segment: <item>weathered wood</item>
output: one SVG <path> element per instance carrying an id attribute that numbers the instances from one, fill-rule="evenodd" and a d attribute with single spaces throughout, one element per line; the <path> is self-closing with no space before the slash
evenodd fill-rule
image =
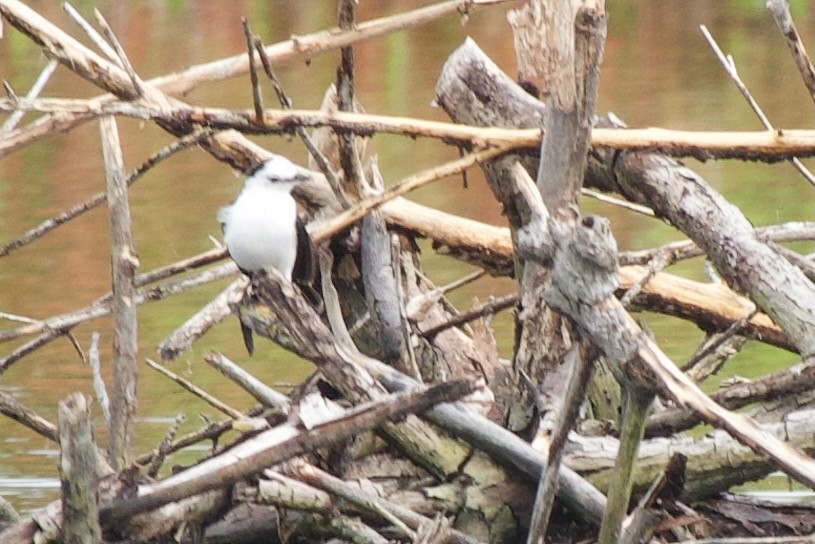
<path id="1" fill-rule="evenodd" d="M 229 486 L 280 461 L 298 454 L 335 443 L 365 430 L 369 430 L 389 419 L 396 419 L 417 411 L 423 411 L 434 404 L 455 399 L 472 392 L 472 383 L 458 381 L 433 387 L 421 393 L 387 397 L 375 402 L 358 407 L 313 427 L 304 432 L 291 422 L 262 433 L 232 448 L 228 455 L 211 459 L 183 472 L 143 489 L 139 496 L 101 509 L 102 523 L 110 524 L 184 498 Z"/>
<path id="2" fill-rule="evenodd" d="M 62 541 L 66 544 L 90 544 L 101 542 L 97 488 L 99 473 L 96 448 L 91 429 L 90 410 L 84 395 L 74 392 L 59 404 L 60 456 L 60 475 L 62 494 L 62 510 L 64 522 L 62 526 Z"/>
<path id="3" fill-rule="evenodd" d="M 686 482 L 682 497 L 682 501 L 693 502 L 708 499 L 733 487 L 761 479 L 776 470 L 774 464 L 765 456 L 758 454 L 735 440 L 722 431 L 713 431 L 703 437 L 696 438 L 680 435 L 669 438 L 646 439 L 640 444 L 636 470 L 634 474 L 634 489 L 638 492 L 645 490 L 665 469 L 672 453 L 681 453 L 687 457 Z M 568 466 L 584 476 L 601 490 L 607 490 L 619 446 L 617 439 L 610 437 L 593 437 L 583 436 L 578 440 L 571 442 L 566 460 Z M 815 411 L 810 407 L 780 415 L 773 421 L 761 425 L 764 431 L 776 437 L 781 438 L 811 455 L 815 454 L 815 448 L 811 440 L 815 427 Z"/>
<path id="4" fill-rule="evenodd" d="M 137 377 L 138 331 L 135 271 L 139 263 L 133 243 L 129 202 L 122 155 L 115 121 L 111 116 L 100 120 L 100 130 L 105 167 L 111 248 L 112 292 L 111 310 L 114 320 L 113 360 L 114 365 L 111 410 L 111 422 L 109 431 L 108 450 L 112 466 L 117 469 L 127 466 L 137 404 Z"/>

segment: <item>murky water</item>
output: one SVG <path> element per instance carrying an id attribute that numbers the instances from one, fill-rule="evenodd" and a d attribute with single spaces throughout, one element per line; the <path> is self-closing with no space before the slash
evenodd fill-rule
<path id="1" fill-rule="evenodd" d="M 600 85 L 599 111 L 613 111 L 631 125 L 697 129 L 757 129 L 761 127 L 702 40 L 698 26 L 705 23 L 727 53 L 733 54 L 741 75 L 773 123 L 787 128 L 807 128 L 813 125 L 813 107 L 771 18 L 758 1 L 726 2 L 666 0 L 658 1 L 609 1 L 609 33 Z M 242 16 L 248 16 L 253 27 L 268 43 L 332 26 L 335 2 L 182 0 L 174 2 L 77 2 L 76 7 L 89 18 L 97 4 L 117 32 L 135 67 L 144 79 L 243 51 Z M 357 49 L 357 87 L 361 101 L 369 112 L 445 120 L 443 112 L 431 108 L 435 79 L 447 55 L 469 35 L 507 72 L 514 74 L 512 43 L 502 7 L 473 15 L 465 27 L 454 17 L 361 44 Z M 198 149 L 171 158 L 139 181 L 131 193 L 135 240 L 144 271 L 211 248 L 210 235 L 219 236 L 214 212 L 234 197 L 242 182 L 226 167 Z M 87 305 L 110 288 L 106 210 L 102 207 L 0 261 L 0 311 L 41 319 Z M 97 126 L 90 123 L 69 134 L 50 138 L 0 161 L 0 244 L 12 239 L 30 227 L 105 188 Z M 731 162 L 691 164 L 746 213 L 755 225 L 813 218 L 812 189 L 788 164 L 769 166 Z M 269 383 L 298 382 L 311 367 L 263 341 L 252 359 L 244 354 L 236 321 L 232 318 L 212 331 L 170 367 L 240 410 L 253 402 L 201 361 L 204 350 L 218 349 Z M 0 380 L 0 389 L 53 421 L 58 401 L 74 390 L 92 393 L 88 369 L 67 339 L 60 339 L 14 365 Z M 0 418 L 0 493 L 25 511 L 54 497 L 57 455 L 54 445 L 5 418 Z M 203 417 L 218 419 L 219 415 L 144 366 L 139 379 L 140 416 L 137 448 L 141 453 L 158 442 L 177 413 L 188 416 L 181 432 L 197 429 Z M 156 344 L 227 284 L 223 282 L 139 308 L 141 355 L 154 357 Z M 388 182 L 455 157 L 457 152 L 435 142 L 376 136 L 371 143 Z M 465 191 L 458 179 L 437 184 L 412 196 L 419 201 L 495 224 L 503 224 L 499 208 L 476 174 Z M 300 58 L 275 67 L 297 108 L 318 108 L 324 88 L 334 79 L 337 53 L 332 51 L 305 62 Z M 47 62 L 37 47 L 7 25 L 0 46 L 0 76 L 23 94 Z M 642 248 L 679 238 L 671 227 L 587 200 L 586 207 L 610 216 L 621 248 Z M 132 168 L 172 139 L 154 126 L 123 120 L 120 125 L 127 168 Z M 252 105 L 247 77 L 198 88 L 183 99 L 195 104 L 241 108 Z M 681 361 L 701 336 L 693 326 L 673 319 L 645 316 L 668 353 Z M 751 346 L 727 372 L 750 376 L 764 373 L 795 360 L 792 355 L 761 346 Z M 55 97 L 88 97 L 99 92 L 61 68 L 43 95 Z M 465 307 L 474 295 L 483 298 L 513 289 L 510 280 L 483 279 L 454 294 L 453 300 Z M 425 251 L 425 263 L 433 278 L 441 284 L 467 273 L 469 267 Z M 93 330 L 102 333 L 102 360 L 110 367 L 110 320 L 101 319 L 74 329 L 75 340 L 87 351 Z M 385 2 L 360 2 L 360 21 L 427 4 L 396 0 Z M 814 51 L 815 1 L 793 1 L 794 16 Z M 301 163 L 307 156 L 300 143 L 267 136 L 256 141 Z M 76 36 L 81 35 L 54 2 L 37 2 L 44 15 Z M 495 319 L 503 354 L 511 351 L 510 319 Z M 699 261 L 683 265 L 679 272 L 702 279 Z M 21 342 L 1 346 L 2 355 Z"/>

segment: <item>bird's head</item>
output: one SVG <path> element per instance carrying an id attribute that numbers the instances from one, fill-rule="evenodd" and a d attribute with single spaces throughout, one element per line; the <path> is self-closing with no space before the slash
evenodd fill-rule
<path id="1" fill-rule="evenodd" d="M 260 165 L 252 171 L 247 179 L 247 187 L 254 186 L 271 189 L 281 189 L 289 191 L 296 185 L 310 179 L 307 175 L 303 173 L 289 160 L 279 155 L 275 155 L 270 159 Z"/>

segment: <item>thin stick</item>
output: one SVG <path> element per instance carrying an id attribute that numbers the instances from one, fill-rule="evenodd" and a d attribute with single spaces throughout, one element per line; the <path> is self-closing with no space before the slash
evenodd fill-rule
<path id="1" fill-rule="evenodd" d="M 58 61 L 51 59 L 42 71 L 33 85 L 25 97 L 28 100 L 34 100 L 40 93 L 57 68 Z M 0 128 L 0 135 L 5 134 L 13 130 L 22 118 L 25 112 L 21 110 L 12 113 Z"/>
<path id="2" fill-rule="evenodd" d="M 353 207 L 322 223 L 311 232 L 315 244 L 327 239 L 351 225 L 372 210 L 393 199 L 406 193 L 443 178 L 457 174 L 472 166 L 488 161 L 506 152 L 506 147 L 496 147 L 473 153 L 465 157 L 413 175 L 384 191 L 359 202 Z"/>
<path id="3" fill-rule="evenodd" d="M 787 0 L 768 0 L 766 6 L 771 12 L 782 35 L 785 39 L 798 69 L 809 92 L 814 102 L 815 100 L 815 70 L 795 25 L 790 13 Z"/>
<path id="4" fill-rule="evenodd" d="M 38 99 L 32 102 L 20 98 L 18 103 L 8 99 L 0 100 L 0 111 L 28 110 L 83 115 L 83 122 L 109 114 L 177 123 L 186 120 L 190 131 L 198 123 L 220 130 L 233 129 L 250 134 L 285 134 L 300 126 L 310 128 L 326 126 L 363 135 L 377 133 L 398 134 L 413 138 L 424 137 L 439 139 L 452 146 L 505 146 L 509 149 L 530 149 L 540 145 L 541 129 L 517 129 L 493 127 L 481 127 L 403 117 L 347 112 L 328 112 L 321 110 L 265 110 L 263 123 L 254 121 L 254 110 L 230 110 L 221 108 L 197 107 L 174 103 L 169 111 L 147 103 L 111 102 L 100 105 L 89 100 L 70 100 L 71 106 L 66 109 L 66 100 Z M 591 144 L 596 148 L 654 151 L 673 157 L 693 157 L 705 159 L 746 159 L 772 162 L 793 157 L 815 157 L 815 130 L 779 129 L 775 131 L 689 131 L 658 128 L 632 129 L 598 128 L 592 130 Z M 0 158 L 22 146 L 17 130 L 0 141 Z M 51 132 L 59 130 L 52 124 L 36 129 Z M 40 120 L 38 126 L 46 121 Z"/>
<path id="5" fill-rule="evenodd" d="M 312 57 L 319 53 L 405 29 L 429 23 L 447 15 L 456 15 L 468 7 L 496 5 L 509 0 L 450 0 L 403 13 L 360 23 L 351 31 L 341 32 L 335 28 L 289 39 L 266 47 L 265 52 L 275 62 L 300 56 Z M 208 82 L 219 81 L 241 75 L 248 70 L 248 60 L 244 54 L 234 56 L 191 67 L 184 71 L 148 80 L 146 84 L 169 95 L 183 95 Z M 50 135 L 63 132 L 99 117 L 85 112 L 70 114 L 49 115 L 16 132 L 13 137 L 0 142 L 0 158 L 14 150 Z M 29 22 L 30 10 L 25 10 L 20 3 L 14 1 L 11 5 L 3 5 L 4 16 L 17 22 L 24 21 Z M 115 100 L 111 93 L 91 99 L 98 104 Z"/>
<path id="6" fill-rule="evenodd" d="M 99 192 L 88 199 L 57 215 L 46 220 L 36 227 L 32 228 L 16 239 L 0 247 L 0 257 L 4 257 L 15 250 L 38 239 L 57 227 L 95 208 L 106 201 L 107 195 L 103 192 Z M 151 168 L 160 162 L 180 151 L 197 144 L 203 139 L 212 135 L 215 131 L 208 129 L 204 129 L 179 139 L 166 146 L 152 155 L 128 175 L 126 183 L 129 187 L 147 172 Z"/>
<path id="7" fill-rule="evenodd" d="M 147 473 L 149 477 L 156 478 L 161 467 L 167 456 L 170 452 L 173 442 L 181 424 L 186 419 L 183 413 L 179 413 L 176 417 L 159 445 L 156 449 L 156 453 L 151 461 Z"/>
<path id="8" fill-rule="evenodd" d="M 493 298 L 488 302 L 452 318 L 447 321 L 420 332 L 420 334 L 426 338 L 431 338 L 443 331 L 453 327 L 457 327 L 486 315 L 491 315 L 515 305 L 518 300 L 518 293 L 512 293 L 501 297 Z"/>
<path id="9" fill-rule="evenodd" d="M 316 145 L 311 137 L 306 131 L 304 127 L 300 126 L 294 129 L 325 177 L 333 192 L 343 209 L 349 209 L 351 203 L 341 186 L 340 181 L 327 159 Z M 265 73 L 269 79 L 283 109 L 292 109 L 294 103 L 286 94 L 272 67 L 271 62 L 260 40 L 256 39 L 255 46 L 259 54 Z"/>
<path id="10" fill-rule="evenodd" d="M 134 88 L 138 96 L 141 97 L 145 95 L 145 84 L 135 71 L 126 54 L 124 49 L 105 19 L 98 9 L 94 9 L 94 15 L 106 38 L 112 46 L 119 60 L 118 64 L 123 68 L 129 77 Z"/>
<path id="11" fill-rule="evenodd" d="M 655 212 L 649 207 L 619 199 L 590 189 L 581 188 L 581 193 L 586 196 L 593 198 L 602 202 L 608 203 L 626 209 L 651 217 L 655 217 Z"/>
<path id="12" fill-rule="evenodd" d="M 593 349 L 581 350 L 574 345 L 572 351 L 567 353 L 565 363 L 572 367 L 572 371 L 559 413 L 556 428 L 551 440 L 548 453 L 548 463 L 541 476 L 538 486 L 528 542 L 545 542 L 545 537 L 558 488 L 558 476 L 567 444 L 567 438 L 578 418 L 581 405 L 586 398 L 586 393 L 592 373 L 593 363 L 599 353 Z"/>
<path id="13" fill-rule="evenodd" d="M 0 343 L 9 341 L 22 336 L 41 333 L 52 334 L 56 336 L 63 334 L 77 325 L 89 320 L 111 314 L 112 294 L 109 292 L 85 307 L 70 313 L 56 315 L 37 323 L 24 326 L 0 332 Z M 142 288 L 138 290 L 135 300 L 135 305 L 161 300 L 169 296 L 177 294 L 193 287 L 219 280 L 237 273 L 237 266 L 232 262 L 228 262 L 221 265 L 175 281 L 166 283 L 150 289 Z M 157 271 L 172 269 L 171 265 Z M 0 362 L 0 374 L 5 369 Z"/>
<path id="14" fill-rule="evenodd" d="M 630 265 L 647 265 L 658 253 L 669 253 L 671 265 L 679 261 L 703 255 L 703 251 L 690 240 L 673 242 L 648 250 L 621 252 L 619 260 L 621 266 Z M 790 222 L 777 225 L 772 225 L 755 229 L 757 237 L 763 241 L 785 242 L 815 240 L 815 222 Z"/>
<path id="15" fill-rule="evenodd" d="M 264 109 L 262 95 L 259 84 L 254 54 L 255 50 L 253 45 L 254 37 L 249 26 L 247 18 L 243 17 L 241 20 L 246 43 L 249 62 L 249 66 L 250 80 L 252 88 L 253 101 L 255 113 L 255 118 L 258 122 L 262 122 Z"/>
<path id="16" fill-rule="evenodd" d="M 163 366 L 148 358 L 146 362 L 150 367 L 167 377 L 191 393 L 200 398 L 218 410 L 230 417 L 236 420 L 241 420 L 246 418 L 240 411 L 229 406 L 187 380 L 179 376 Z"/>
<path id="17" fill-rule="evenodd" d="M 88 358 L 93 380 L 93 387 L 97 402 L 102 412 L 108 430 L 111 424 L 110 403 L 105 384 L 101 374 L 101 366 L 99 348 L 100 333 L 94 331 L 91 336 L 91 344 Z"/>
<path id="18" fill-rule="evenodd" d="M 248 278 L 241 275 L 213 299 L 175 330 L 166 338 L 159 343 L 157 350 L 164 361 L 174 360 L 183 351 L 190 348 L 194 342 L 208 332 L 211 328 L 225 319 L 231 312 L 229 306 L 231 302 L 239 300 L 243 294 L 248 284 Z"/>
<path id="19" fill-rule="evenodd" d="M 121 59 L 113 48 L 108 43 L 87 21 L 69 2 L 63 2 L 62 6 L 67 15 L 85 32 L 88 37 L 99 49 L 103 53 L 113 62 L 122 67 Z"/>
<path id="20" fill-rule="evenodd" d="M 34 411 L 18 402 L 12 395 L 0 391 L 0 413 L 14 420 L 54 443 L 58 443 L 58 431 L 57 426 L 39 415 Z"/>
<path id="21" fill-rule="evenodd" d="M 360 158 L 357 153 L 355 142 L 355 135 L 351 132 L 336 132 L 339 146 L 339 159 L 344 173 L 345 187 L 360 194 L 361 179 Z M 337 107 L 339 111 L 354 111 L 354 54 L 352 45 L 341 47 L 341 55 L 340 64 L 337 70 Z M 356 0 L 339 0 L 338 13 L 338 27 L 345 32 L 354 27 L 356 15 Z"/>
<path id="22" fill-rule="evenodd" d="M 265 384 L 221 354 L 216 352 L 210 352 L 204 355 L 204 360 L 241 387 L 263 405 L 279 413 L 288 414 L 290 408 L 288 397 L 278 392 Z"/>
<path id="23" fill-rule="evenodd" d="M 124 164 L 115 120 L 110 116 L 100 120 L 100 131 L 105 169 L 111 243 L 112 297 L 111 308 L 114 319 L 113 391 L 111 407 L 111 419 L 108 450 L 112 467 L 117 470 L 127 466 L 137 402 L 136 396 L 138 339 L 137 330 L 135 270 L 138 265 L 131 232 L 132 227 L 124 169 Z"/>
<path id="24" fill-rule="evenodd" d="M 768 130 L 775 130 L 770 122 L 741 79 L 738 73 L 732 57 L 725 57 L 721 49 L 704 24 L 700 28 L 707 42 L 714 52 L 720 63 L 759 119 L 762 125 Z M 815 186 L 815 177 L 797 157 L 793 157 L 791 161 L 793 165 L 805 178 L 811 185 Z"/>

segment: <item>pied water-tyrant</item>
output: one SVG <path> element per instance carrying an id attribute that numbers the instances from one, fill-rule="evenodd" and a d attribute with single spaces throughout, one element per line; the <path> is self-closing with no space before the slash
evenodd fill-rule
<path id="1" fill-rule="evenodd" d="M 243 272 L 251 277 L 254 273 L 274 267 L 288 280 L 310 286 L 314 272 L 314 260 L 311 240 L 297 212 L 297 205 L 290 192 L 296 185 L 307 180 L 308 176 L 300 172 L 294 164 L 282 156 L 274 156 L 250 172 L 240 193 L 234 203 L 219 210 L 218 219 L 223 228 L 224 238 L 229 254 Z M 250 329 L 241 323 L 245 343 L 250 355 L 253 350 L 253 342 Z"/>

